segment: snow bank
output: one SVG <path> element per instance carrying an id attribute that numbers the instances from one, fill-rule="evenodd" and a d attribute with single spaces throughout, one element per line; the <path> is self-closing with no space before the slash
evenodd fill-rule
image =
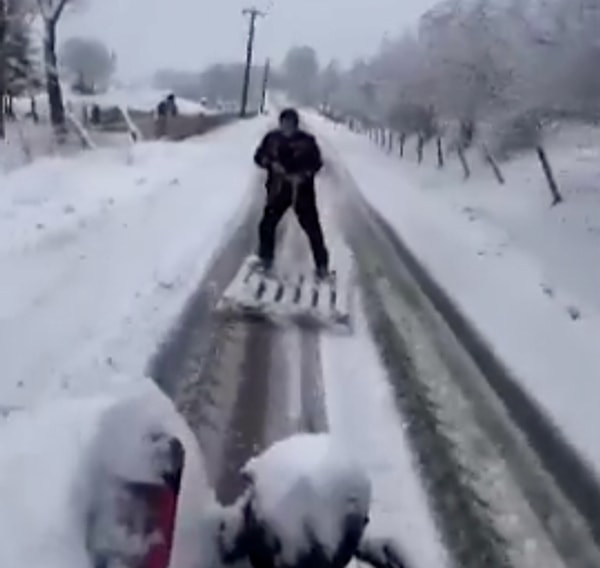
<path id="1" fill-rule="evenodd" d="M 340 545 L 345 529 L 344 524 L 348 518 L 368 519 L 371 495 L 370 482 L 361 466 L 328 435 L 299 435 L 280 442 L 249 462 L 244 470 L 252 481 L 253 509 L 258 521 L 269 528 L 269 532 L 276 537 L 281 545 L 280 553 L 283 563 L 288 566 L 293 565 L 318 543 L 331 559 Z"/>
<path id="2" fill-rule="evenodd" d="M 158 472 L 165 467 L 155 459 L 166 454 L 155 447 L 167 436 L 175 436 L 183 442 L 187 456 L 180 500 L 188 505 L 179 511 L 181 528 L 176 540 L 179 558 L 198 556 L 198 519 L 213 506 L 214 498 L 207 484 L 203 463 L 191 434 L 170 403 L 149 380 L 132 381 L 115 377 L 108 381 L 104 393 L 89 397 L 59 400 L 12 415 L 0 427 L 0 565 L 7 568 L 84 568 L 91 565 L 88 548 L 113 546 L 126 535 L 118 532 L 114 510 L 117 485 L 124 482 L 159 481 Z M 128 546 L 144 547 L 144 543 L 131 541 Z M 195 535 L 184 530 L 195 525 Z M 93 516 L 97 523 L 89 525 Z M 192 565 L 180 562 L 181 567 Z"/>
<path id="3" fill-rule="evenodd" d="M 120 151 L 96 151 L 71 159 L 45 159 L 0 178 L 0 357 L 3 363 L 0 381 L 0 406 L 26 406 L 38 400 L 68 393 L 87 393 L 103 385 L 106 374 L 117 371 L 130 376 L 143 376 L 146 364 L 195 289 L 222 240 L 240 219 L 253 195 L 255 169 L 251 160 L 253 150 L 269 123 L 262 118 L 231 125 L 200 138 L 177 144 L 159 142 L 136 145 L 128 161 Z"/>
<path id="4" fill-rule="evenodd" d="M 523 206 L 532 196 L 518 198 L 525 190 L 530 172 L 514 181 L 516 192 L 503 200 L 508 188 L 496 188 L 494 200 L 504 201 L 504 211 L 512 210 L 515 218 L 521 213 L 523 227 L 530 223 L 529 233 L 532 237 L 528 243 L 515 237 L 500 223 L 491 222 L 483 216 L 456 205 L 456 192 L 448 203 L 442 194 L 452 192 L 452 173 L 427 170 L 417 175 L 414 167 L 385 154 L 363 138 L 336 127 L 317 117 L 311 117 L 311 125 L 330 142 L 329 156 L 344 167 L 367 199 L 395 229 L 434 277 L 446 290 L 520 382 L 561 429 L 571 442 L 600 474 L 600 440 L 597 435 L 597 402 L 600 396 L 599 382 L 600 356 L 596 341 L 600 334 L 600 320 L 594 309 L 585 310 L 585 316 L 577 319 L 571 309 L 570 293 L 555 292 L 547 283 L 547 266 L 550 255 L 536 254 L 541 249 L 533 245 L 533 237 L 550 236 L 551 232 L 525 213 L 532 210 Z M 592 251 L 586 247 L 580 250 L 577 238 L 570 240 L 571 268 L 581 260 L 580 266 L 591 268 L 598 263 L 597 252 L 579 257 L 580 251 Z M 540 211 L 538 217 L 559 216 L 559 220 L 548 225 L 558 226 L 561 215 L 568 215 L 566 208 L 558 207 L 551 212 L 542 206 L 543 187 L 539 186 L 534 198 Z M 558 254 L 555 258 L 555 276 L 565 269 Z M 556 237 L 548 241 L 546 251 L 558 246 Z M 482 192 L 484 188 L 470 187 L 469 192 Z M 481 203 L 486 199 L 479 195 L 475 198 Z M 589 207 L 588 200 L 582 200 L 583 207 Z M 499 211 L 491 205 L 488 210 Z"/>
<path id="5" fill-rule="evenodd" d="M 6 138 L 0 141 L 0 175 L 31 162 L 36 157 L 49 155 L 57 152 L 56 139 L 51 127 L 48 123 L 33 124 L 29 119 L 14 121 L 6 121 Z M 60 152 L 70 152 L 71 148 L 62 147 Z"/>
<path id="6" fill-rule="evenodd" d="M 88 567 L 90 563 L 85 546 L 85 529 L 86 501 L 89 497 L 88 490 L 81 482 L 81 473 L 86 464 L 85 450 L 94 438 L 96 416 L 105 408 L 105 401 L 92 400 L 73 403 L 56 403 L 46 408 L 13 416 L 0 426 L 0 500 L 2 504 L 0 515 L 0 564 L 9 568 L 25 566 L 51 568 Z"/>

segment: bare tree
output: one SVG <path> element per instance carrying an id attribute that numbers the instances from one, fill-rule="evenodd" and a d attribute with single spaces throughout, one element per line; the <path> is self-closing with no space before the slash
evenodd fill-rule
<path id="1" fill-rule="evenodd" d="M 38 8 L 43 19 L 44 31 L 44 58 L 47 94 L 50 110 L 50 118 L 59 138 L 63 137 L 66 131 L 65 110 L 58 69 L 58 62 L 56 50 L 57 40 L 57 26 L 66 6 L 73 0 L 37 0 Z"/>

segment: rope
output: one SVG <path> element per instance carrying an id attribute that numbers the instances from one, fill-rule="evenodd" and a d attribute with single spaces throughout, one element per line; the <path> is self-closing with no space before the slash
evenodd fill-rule
<path id="1" fill-rule="evenodd" d="M 287 181 L 290 185 L 292 190 L 292 205 L 295 209 L 297 207 L 299 188 L 303 181 L 295 177 L 281 176 L 277 176 L 276 180 L 277 182 L 274 186 L 269 195 L 267 200 L 268 204 L 271 204 L 275 198 L 279 195 L 283 188 L 283 184 Z"/>

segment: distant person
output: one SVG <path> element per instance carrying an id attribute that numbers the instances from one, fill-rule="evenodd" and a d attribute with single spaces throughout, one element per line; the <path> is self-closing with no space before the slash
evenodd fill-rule
<path id="1" fill-rule="evenodd" d="M 99 105 L 97 104 L 92 105 L 90 120 L 93 125 L 99 125 L 101 122 L 101 110 Z"/>
<path id="2" fill-rule="evenodd" d="M 174 94 L 169 94 L 166 98 L 160 101 L 157 107 L 157 113 L 158 117 L 162 118 L 166 118 L 168 116 L 177 116 L 178 112 L 178 108 L 176 102 Z"/>
<path id="3" fill-rule="evenodd" d="M 178 115 L 178 109 L 175 98 L 175 95 L 171 93 L 165 98 L 161 100 L 157 106 L 156 113 L 155 134 L 158 139 L 167 135 L 168 123 L 168 117 L 174 117 Z"/>
<path id="4" fill-rule="evenodd" d="M 273 265 L 275 253 L 275 239 L 277 226 L 289 207 L 293 206 L 299 222 L 309 239 L 316 267 L 316 276 L 321 279 L 329 276 L 329 254 L 325 244 L 317 207 L 315 188 L 315 176 L 323 166 L 320 149 L 314 137 L 300 129 L 298 112 L 290 108 L 281 112 L 279 119 L 279 128 L 268 133 L 262 141 L 255 154 L 255 163 L 269 173 L 266 182 L 267 196 L 263 215 L 259 228 L 259 249 L 260 269 L 270 271 Z"/>
<path id="5" fill-rule="evenodd" d="M 174 117 L 178 115 L 178 109 L 175 97 L 175 95 L 176 94 L 170 93 L 166 99 L 167 111 L 168 115 Z"/>

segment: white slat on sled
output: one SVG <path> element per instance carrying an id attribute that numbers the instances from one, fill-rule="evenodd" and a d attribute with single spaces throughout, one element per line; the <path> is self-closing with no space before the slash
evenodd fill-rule
<path id="1" fill-rule="evenodd" d="M 253 270 L 251 262 L 248 259 L 240 268 L 234 279 L 230 285 L 226 290 L 223 297 L 225 303 L 229 302 L 240 305 L 252 307 L 256 305 L 256 293 L 261 277 Z"/>
<path id="2" fill-rule="evenodd" d="M 284 272 L 278 280 L 278 286 L 274 296 L 275 304 L 280 307 L 284 306 L 287 307 L 293 305 L 293 300 L 295 288 L 290 282 L 290 275 Z"/>
<path id="3" fill-rule="evenodd" d="M 289 289 L 289 295 L 285 304 L 292 310 L 296 311 L 301 310 L 305 300 L 305 289 L 304 282 L 305 278 L 303 274 L 298 273 L 294 274 L 290 274 L 290 278 L 288 287 Z"/>
<path id="4" fill-rule="evenodd" d="M 330 315 L 331 311 L 331 305 L 330 301 L 332 286 L 336 286 L 333 282 L 329 281 L 321 281 L 318 285 L 318 291 L 319 295 L 318 300 L 317 309 L 320 314 L 326 317 Z"/>
<path id="5" fill-rule="evenodd" d="M 262 304 L 258 297 L 261 285 L 264 281 L 262 275 L 253 271 L 247 276 L 245 286 L 242 295 L 242 300 L 244 304 L 253 307 Z"/>
<path id="6" fill-rule="evenodd" d="M 280 284 L 278 280 L 271 278 L 264 277 L 262 280 L 262 284 L 264 285 L 264 290 L 261 296 L 257 302 L 261 305 L 276 305 L 276 297 L 278 292 L 280 288 Z"/>
<path id="7" fill-rule="evenodd" d="M 307 313 L 315 310 L 314 304 L 314 300 L 315 284 L 314 279 L 305 274 L 299 276 L 302 283 L 302 294 L 300 299 L 299 306 L 304 313 Z"/>
<path id="8" fill-rule="evenodd" d="M 351 275 L 347 273 L 345 274 L 338 274 L 336 284 L 336 299 L 334 311 L 335 314 L 340 317 L 348 317 L 351 312 L 352 305 L 352 296 Z"/>
<path id="9" fill-rule="evenodd" d="M 251 269 L 246 261 L 239 269 L 234 278 L 226 289 L 223 295 L 223 299 L 225 302 L 230 301 L 239 301 L 244 295 L 246 287 L 246 280 Z"/>

